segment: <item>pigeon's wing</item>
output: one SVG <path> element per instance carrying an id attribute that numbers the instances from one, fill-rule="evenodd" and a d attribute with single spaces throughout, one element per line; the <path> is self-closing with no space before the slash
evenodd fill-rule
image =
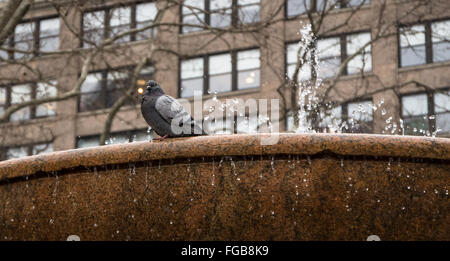
<path id="1" fill-rule="evenodd" d="M 185 111 L 183 107 L 177 100 L 170 96 L 166 95 L 162 95 L 156 100 L 155 107 L 156 111 L 160 114 L 162 118 L 170 124 L 173 119 L 181 117 L 183 118 L 183 122 L 187 121 L 191 119 L 191 116 Z"/>

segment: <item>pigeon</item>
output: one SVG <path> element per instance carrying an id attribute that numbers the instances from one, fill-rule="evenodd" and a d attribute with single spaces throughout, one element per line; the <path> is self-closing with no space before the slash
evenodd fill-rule
<path id="1" fill-rule="evenodd" d="M 151 128 L 161 137 L 157 140 L 163 140 L 167 138 L 183 137 L 205 135 L 201 127 L 198 126 L 190 114 L 184 110 L 183 106 L 174 98 L 165 94 L 158 83 L 154 79 L 147 82 L 146 88 L 143 94 L 141 104 L 141 111 L 144 118 Z"/>

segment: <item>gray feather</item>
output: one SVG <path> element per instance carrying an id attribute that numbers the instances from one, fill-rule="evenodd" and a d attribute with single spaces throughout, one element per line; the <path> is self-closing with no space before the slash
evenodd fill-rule
<path id="1" fill-rule="evenodd" d="M 177 119 L 183 123 L 187 123 L 191 121 L 192 119 L 190 115 L 186 112 L 181 104 L 175 99 L 170 96 L 166 95 L 162 95 L 156 100 L 155 107 L 156 110 L 166 122 L 171 123 L 173 119 Z"/>

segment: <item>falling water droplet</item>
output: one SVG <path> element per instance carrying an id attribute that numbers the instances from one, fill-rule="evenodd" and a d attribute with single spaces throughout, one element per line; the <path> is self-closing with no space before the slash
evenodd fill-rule
<path id="1" fill-rule="evenodd" d="M 80 237 L 76 235 L 71 235 L 67 237 L 66 241 L 80 241 Z"/>
<path id="2" fill-rule="evenodd" d="M 376 235 L 370 235 L 367 239 L 367 241 L 381 241 L 380 237 Z"/>

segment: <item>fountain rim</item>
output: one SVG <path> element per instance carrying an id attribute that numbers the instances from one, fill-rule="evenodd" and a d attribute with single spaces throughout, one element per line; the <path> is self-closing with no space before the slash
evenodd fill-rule
<path id="1" fill-rule="evenodd" d="M 278 133 L 274 134 L 248 134 L 214 135 L 169 139 L 159 142 L 151 142 L 147 141 L 112 145 L 55 152 L 4 161 L 0 162 L 0 181 L 7 179 L 30 175 L 41 172 L 53 172 L 80 167 L 90 167 L 172 159 L 230 156 L 292 155 L 314 155 L 326 153 L 342 156 L 361 156 L 390 157 L 450 160 L 450 139 L 412 136 L 401 136 L 366 134 L 311 134 Z M 272 135 L 278 135 L 278 142 L 273 145 L 261 145 L 261 139 L 270 137 Z"/>

